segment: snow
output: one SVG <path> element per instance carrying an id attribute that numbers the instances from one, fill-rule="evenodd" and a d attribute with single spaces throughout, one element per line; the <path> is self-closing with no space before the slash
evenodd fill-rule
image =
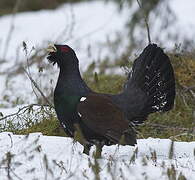
<path id="1" fill-rule="evenodd" d="M 0 172 L 2 180 L 6 180 L 7 178 L 6 160 L 5 160 L 9 153 L 13 155 L 10 164 L 10 174 L 13 179 L 56 179 L 87 179 L 86 176 L 90 179 L 94 179 L 94 173 L 90 165 L 90 163 L 94 164 L 94 159 L 91 152 L 96 148 L 93 147 L 89 156 L 82 153 L 84 147 L 78 143 L 74 142 L 71 138 L 61 137 L 44 136 L 40 133 L 33 133 L 28 136 L 18 135 L 14 135 L 8 132 L 5 132 L 0 134 Z M 111 146 L 104 146 L 101 158 L 97 160 L 100 168 L 100 175 L 101 179 L 111 179 L 112 175 L 117 179 L 144 179 L 144 177 L 148 177 L 148 179 L 168 179 L 167 173 L 167 169 L 174 165 L 177 176 L 181 173 L 188 179 L 191 180 L 195 177 L 195 168 L 194 157 L 195 142 L 174 142 L 173 158 L 169 160 L 169 152 L 171 144 L 171 141 L 167 139 L 157 139 L 150 138 L 146 139 L 139 139 L 136 147 L 126 146 L 119 146 L 115 145 Z M 136 149 L 139 149 L 134 160 L 131 159 Z M 151 154 L 156 151 L 156 157 Z M 110 172 L 108 169 L 110 165 Z"/>
<path id="2" fill-rule="evenodd" d="M 23 105 L 19 105 L 15 107 L 9 108 L 0 108 L 0 112 L 4 115 L 2 116 L 7 116 L 8 115 L 16 112 L 21 108 L 25 106 L 24 103 Z"/>
<path id="3" fill-rule="evenodd" d="M 19 13 L 14 17 L 10 15 L 4 16 L 0 18 L 0 27 L 3 27 L 0 37 L 2 45 L 1 54 L 3 54 L 6 44 L 7 37 L 9 33 L 10 28 L 10 24 L 13 22 L 14 29 L 11 38 L 11 40 L 7 54 L 7 59 L 11 59 L 15 58 L 16 54 L 16 49 L 22 46 L 22 41 L 25 41 L 29 47 L 35 46 L 33 47 L 37 48 L 43 45 L 47 45 L 48 42 L 67 43 L 75 49 L 77 49 L 80 45 L 80 48 L 78 52 L 78 56 L 85 60 L 86 54 L 86 50 L 87 46 L 91 46 L 99 42 L 103 43 L 108 35 L 110 36 L 114 34 L 117 30 L 123 30 L 126 19 L 122 18 L 123 14 L 119 14 L 117 7 L 113 3 L 109 3 L 105 4 L 101 2 L 92 2 L 90 3 L 81 3 L 74 5 L 66 4 L 55 10 L 44 10 L 36 12 L 31 12 Z M 93 58 L 97 57 L 97 54 L 92 57 Z M 84 67 L 86 65 L 86 61 L 83 64 Z M 25 53 L 20 51 L 21 55 Z"/>
<path id="4" fill-rule="evenodd" d="M 189 28 L 189 24 L 191 27 L 191 25 L 195 26 L 194 20 L 194 16 L 195 12 L 194 13 L 195 5 L 195 4 L 193 0 L 190 0 L 186 2 L 187 1 L 181 0 L 173 0 L 171 4 L 171 8 L 174 9 L 174 13 L 175 12 L 177 16 L 177 20 L 178 18 L 179 20 L 178 24 L 179 23 L 183 26 Z"/>
<path id="5" fill-rule="evenodd" d="M 107 38 L 112 39 L 116 36 L 116 32 L 120 32 L 127 36 L 127 32 L 125 26 L 131 15 L 129 7 L 127 7 L 119 13 L 118 7 L 113 2 L 106 3 L 99 1 L 95 1 L 91 2 L 79 3 L 74 5 L 66 4 L 55 10 L 43 10 L 36 12 L 31 12 L 19 13 L 14 16 L 10 15 L 2 16 L 0 19 L 0 25 L 1 29 L 0 40 L 1 45 L 0 48 L 1 59 L 4 54 L 5 49 L 9 50 L 6 53 L 6 59 L 15 59 L 18 47 L 20 49 L 19 54 L 20 58 L 24 56 L 24 52 L 22 50 L 22 42 L 25 41 L 30 49 L 33 47 L 37 48 L 48 45 L 48 42 L 67 43 L 75 49 L 78 55 L 79 59 L 82 59 L 81 66 L 83 68 L 92 61 L 98 59 L 100 51 L 106 42 Z M 193 0 L 188 0 L 188 4 L 183 0 L 170 0 L 170 5 L 177 18 L 177 22 L 172 28 L 177 30 L 181 29 L 179 36 L 183 37 L 184 35 L 193 37 L 194 33 L 192 29 L 195 25 L 194 19 L 195 11 L 194 13 L 195 3 Z M 12 25 L 13 27 L 10 41 L 7 49 L 7 39 Z M 90 46 L 92 53 L 91 57 L 88 57 L 87 49 Z M 168 44 L 163 44 L 164 48 L 168 45 L 174 47 L 175 42 Z M 143 44 L 147 42 L 147 37 L 143 37 Z M 153 36 L 159 36 L 159 34 L 151 34 Z"/>

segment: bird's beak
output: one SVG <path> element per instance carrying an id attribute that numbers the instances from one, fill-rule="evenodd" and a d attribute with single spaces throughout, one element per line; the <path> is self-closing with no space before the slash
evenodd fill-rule
<path id="1" fill-rule="evenodd" d="M 57 52 L 57 49 L 54 44 L 50 44 L 46 50 L 48 50 L 46 51 L 50 53 L 53 52 Z"/>

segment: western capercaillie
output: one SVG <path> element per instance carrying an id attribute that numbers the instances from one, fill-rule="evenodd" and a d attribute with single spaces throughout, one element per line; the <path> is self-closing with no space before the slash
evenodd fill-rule
<path id="1" fill-rule="evenodd" d="M 60 69 L 60 71 L 56 87 L 54 93 L 54 104 L 57 116 L 66 133 L 73 138 L 76 127 L 79 127 L 86 141 L 85 152 L 87 152 L 92 144 L 96 143 L 108 145 L 120 143 L 126 145 L 136 145 L 136 135 L 135 126 L 146 120 L 149 114 L 160 111 L 163 112 L 170 110 L 173 106 L 175 97 L 175 81 L 173 69 L 169 59 L 162 49 L 155 44 L 149 44 L 134 62 L 132 70 L 129 74 L 123 89 L 119 94 L 102 94 L 92 91 L 83 80 L 80 74 L 79 67 L 79 61 L 73 49 L 66 45 L 54 45 L 48 47 L 48 60 L 54 64 L 57 63 Z"/>

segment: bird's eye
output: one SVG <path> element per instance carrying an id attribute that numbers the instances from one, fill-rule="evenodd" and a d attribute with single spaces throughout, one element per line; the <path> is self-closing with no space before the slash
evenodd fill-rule
<path id="1" fill-rule="evenodd" d="M 70 48 L 66 46 L 62 46 L 64 47 L 60 47 L 60 50 L 63 52 L 69 52 L 70 50 Z"/>

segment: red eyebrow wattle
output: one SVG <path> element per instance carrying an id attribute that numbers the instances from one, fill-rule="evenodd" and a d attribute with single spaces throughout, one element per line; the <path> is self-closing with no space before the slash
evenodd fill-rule
<path id="1" fill-rule="evenodd" d="M 60 51 L 67 52 L 71 49 L 68 47 L 61 47 L 60 49 L 62 50 Z"/>

